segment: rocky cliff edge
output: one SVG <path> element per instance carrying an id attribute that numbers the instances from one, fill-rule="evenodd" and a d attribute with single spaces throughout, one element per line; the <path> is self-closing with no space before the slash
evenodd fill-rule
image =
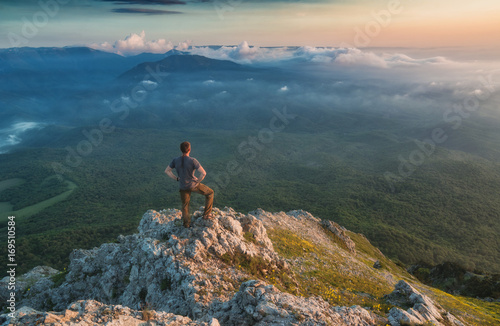
<path id="1" fill-rule="evenodd" d="M 57 271 L 49 267 L 38 267 L 18 279 L 17 302 L 15 314 L 6 313 L 0 317 L 3 325 L 300 325 L 466 325 L 411 284 L 411 277 L 388 260 L 361 235 L 350 232 L 332 221 L 323 221 L 304 211 L 269 213 L 260 209 L 246 214 L 239 213 L 230 208 L 220 209 L 215 208 L 213 220 L 201 219 L 201 209 L 194 213 L 192 227 L 187 229 L 182 226 L 180 210 L 146 211 L 140 222 L 137 233 L 126 236 L 119 236 L 116 243 L 108 243 L 90 250 L 79 249 L 72 252 L 67 270 Z M 2 286 L 1 298 L 7 297 L 6 287 Z"/>

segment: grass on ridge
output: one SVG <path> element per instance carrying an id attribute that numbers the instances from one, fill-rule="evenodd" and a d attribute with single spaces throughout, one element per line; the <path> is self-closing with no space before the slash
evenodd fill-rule
<path id="1" fill-rule="evenodd" d="M 348 270 L 348 259 L 339 253 L 334 252 L 323 246 L 317 246 L 289 230 L 275 228 L 268 230 L 268 235 L 272 242 L 276 251 L 285 258 L 296 261 L 296 264 L 291 264 L 299 286 L 299 294 L 306 297 L 313 296 L 319 296 L 331 304 L 345 306 L 358 305 L 373 309 L 376 313 L 384 315 L 390 307 L 383 299 L 383 295 L 390 293 L 393 289 L 388 284 L 384 284 L 372 278 L 365 278 L 368 269 L 357 275 Z"/>

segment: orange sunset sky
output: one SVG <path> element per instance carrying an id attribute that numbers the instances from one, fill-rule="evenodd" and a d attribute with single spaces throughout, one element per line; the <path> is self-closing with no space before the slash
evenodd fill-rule
<path id="1" fill-rule="evenodd" d="M 267 1 L 253 0 L 215 0 L 203 2 L 195 1 L 167 0 L 144 1 L 62 0 L 22 1 L 4 0 L 0 2 L 0 47 L 5 48 L 23 46 L 64 46 L 112 43 L 134 33 L 145 31 L 149 41 L 162 40 L 174 43 L 189 41 L 192 45 L 233 45 L 245 41 L 254 46 L 309 46 L 402 47 L 423 48 L 446 47 L 457 47 L 475 51 L 484 50 L 493 55 L 500 49 L 500 1 L 492 0 L 459 1 L 443 0 L 355 0 L 351 1 L 331 0 L 294 1 L 290 0 Z"/>

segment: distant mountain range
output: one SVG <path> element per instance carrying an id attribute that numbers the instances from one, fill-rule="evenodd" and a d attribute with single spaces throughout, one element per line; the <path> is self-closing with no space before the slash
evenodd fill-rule
<path id="1" fill-rule="evenodd" d="M 88 72 L 97 71 L 120 74 L 121 76 L 141 72 L 152 63 L 159 63 L 163 71 L 177 72 L 181 71 L 186 72 L 193 71 L 242 69 L 243 66 L 228 60 L 221 60 L 211 59 L 198 55 L 191 55 L 187 52 L 172 50 L 161 54 L 145 53 L 127 57 L 86 47 L 69 47 L 33 48 L 26 47 L 18 48 L 0 49 L 0 72 L 7 74 L 14 72 L 44 71 L 83 71 Z"/>
<path id="2" fill-rule="evenodd" d="M 109 98 L 114 99 L 119 98 L 123 92 L 130 91 L 131 87 L 148 75 L 153 82 L 156 73 L 191 73 L 187 78 L 192 78 L 192 73 L 201 73 L 199 79 L 213 79 L 213 72 L 219 72 L 226 77 L 234 76 L 234 73 L 252 69 L 230 61 L 210 59 L 199 55 L 190 55 L 186 52 L 172 50 L 162 54 L 145 53 L 134 56 L 126 57 L 85 47 L 43 48 L 25 48 L 0 49 L 0 108 L 0 127 L 7 126 L 20 120 L 25 121 L 37 120 L 59 121 L 63 116 L 66 122 L 76 119 L 82 119 L 77 115 L 85 112 L 85 118 L 92 118 L 92 110 L 100 115 L 99 103 Z M 95 100 L 91 103 L 87 103 L 90 98 Z"/>
<path id="3" fill-rule="evenodd" d="M 131 68 L 140 63 L 147 61 L 156 61 L 165 57 L 169 53 L 159 54 L 146 53 L 134 56 L 127 57 L 86 47 L 67 47 L 59 48 L 55 47 L 35 48 L 23 47 L 25 48 L 18 48 L 0 49 L 0 69 L 3 73 L 19 70 L 29 71 L 32 70 L 90 70 L 101 70 L 119 73 Z M 179 54 L 178 50 L 172 53 Z"/>
<path id="4" fill-rule="evenodd" d="M 143 77 L 148 74 L 156 72 L 166 73 L 185 72 L 183 73 L 198 72 L 229 71 L 241 71 L 249 69 L 241 65 L 228 60 L 217 60 L 198 55 L 190 55 L 183 53 L 176 53 L 172 50 L 165 54 L 167 57 L 161 60 L 154 62 L 148 62 L 142 63 L 121 75 L 119 79 L 131 79 L 135 80 Z"/>

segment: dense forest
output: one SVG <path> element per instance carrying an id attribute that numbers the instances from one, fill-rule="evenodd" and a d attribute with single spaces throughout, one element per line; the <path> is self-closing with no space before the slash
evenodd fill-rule
<path id="1" fill-rule="evenodd" d="M 5 55 L 3 64 L 15 82 L 0 84 L 0 142 L 0 215 L 2 240 L 7 237 L 6 222 L 9 215 L 16 216 L 16 256 L 19 273 L 38 265 L 47 265 L 60 269 L 68 264 L 68 256 L 74 248 L 90 248 L 115 240 L 118 235 L 134 233 L 141 217 L 148 209 L 180 208 L 180 201 L 176 183 L 164 174 L 165 167 L 179 154 L 179 143 L 188 139 L 193 145 L 192 156 L 198 159 L 208 173 L 205 183 L 216 190 L 215 205 L 246 212 L 260 208 L 269 211 L 307 210 L 317 217 L 333 220 L 351 230 L 365 235 L 389 257 L 406 264 L 421 262 L 431 265 L 453 262 L 467 269 L 495 273 L 500 272 L 500 200 L 500 128 L 499 99 L 493 85 L 483 84 L 494 76 L 475 75 L 477 66 L 449 67 L 408 60 L 411 65 L 389 65 L 378 67 L 336 65 L 321 60 L 344 53 L 335 49 L 323 50 L 318 54 L 295 48 L 293 55 L 284 60 L 246 65 L 177 53 L 124 59 L 84 49 L 70 51 L 58 49 L 19 50 L 14 59 Z M 192 210 L 204 205 L 202 196 L 193 196 Z M 7 246 L 0 247 L 0 263 L 5 263 Z M 25 62 L 17 68 L 15 62 Z"/>
<path id="2" fill-rule="evenodd" d="M 192 155 L 200 161 L 208 173 L 205 182 L 216 190 L 215 205 L 219 207 L 229 206 L 244 212 L 260 208 L 270 211 L 304 209 L 321 218 L 333 220 L 353 231 L 363 233 L 388 256 L 408 264 L 423 261 L 432 264 L 453 261 L 469 268 L 492 272 L 500 270 L 497 232 L 500 222 L 496 217 L 500 209 L 496 191 L 500 186 L 500 166 L 477 156 L 458 154 L 454 150 L 441 149 L 404 182 L 396 183 L 394 192 L 383 174 L 390 160 L 385 153 L 373 149 L 385 135 L 379 133 L 346 135 L 333 132 L 309 133 L 276 133 L 272 140 L 245 156 L 237 148 L 257 132 L 253 130 L 228 131 L 188 130 L 183 131 L 119 129 L 112 133 L 74 168 L 68 166 L 60 181 L 54 169 L 54 163 L 64 163 L 69 151 L 59 147 L 26 149 L 0 156 L 2 179 L 20 178 L 26 181 L 0 192 L 0 201 L 9 201 L 16 210 L 67 190 L 66 179 L 77 185 L 68 198 L 31 215 L 16 217 L 19 270 L 25 271 L 37 265 L 48 265 L 61 269 L 68 263 L 68 255 L 74 248 L 91 248 L 115 240 L 118 235 L 133 233 L 143 213 L 148 209 L 179 208 L 180 202 L 176 184 L 163 173 L 172 158 L 179 155 L 178 144 L 188 138 L 193 146 Z M 69 145 L 81 139 L 81 128 L 68 132 L 64 141 Z M 192 211 L 203 205 L 202 196 L 193 196 Z M 388 141 L 394 147 L 407 148 L 408 144 Z M 2 248 L 2 259 L 6 259 L 6 249 Z"/>

